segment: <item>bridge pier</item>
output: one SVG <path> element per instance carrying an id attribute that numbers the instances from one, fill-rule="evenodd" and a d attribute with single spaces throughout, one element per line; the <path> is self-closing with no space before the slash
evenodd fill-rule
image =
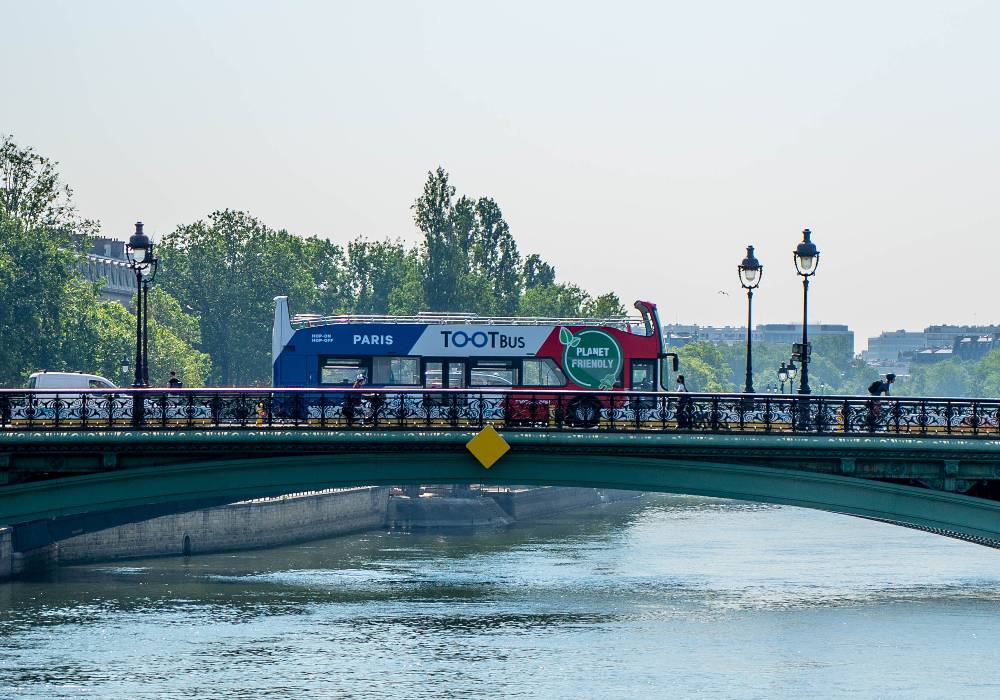
<path id="1" fill-rule="evenodd" d="M 12 528 L 4 526 L 0 526 L 0 582 L 10 578 L 14 575 L 13 565 Z"/>

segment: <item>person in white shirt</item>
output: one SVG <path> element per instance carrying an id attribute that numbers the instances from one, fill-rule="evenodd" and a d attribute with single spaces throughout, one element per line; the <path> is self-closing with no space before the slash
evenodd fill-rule
<path id="1" fill-rule="evenodd" d="M 687 429 L 692 427 L 691 406 L 691 399 L 683 395 L 679 400 L 677 411 L 677 426 L 681 429 Z M 679 393 L 689 393 L 685 381 L 684 375 L 679 374 L 676 379 L 676 387 L 675 391 Z"/>

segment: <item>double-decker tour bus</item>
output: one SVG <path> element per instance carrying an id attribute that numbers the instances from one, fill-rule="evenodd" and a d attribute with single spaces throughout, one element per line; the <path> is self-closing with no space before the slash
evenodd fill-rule
<path id="1" fill-rule="evenodd" d="M 470 396 L 504 389 L 580 391 L 580 395 L 568 395 L 565 402 L 569 417 L 583 423 L 596 422 L 607 399 L 587 395 L 586 391 L 618 391 L 649 392 L 669 389 L 670 371 L 676 369 L 676 355 L 665 353 L 656 305 L 642 300 L 634 304 L 640 316 L 602 319 L 509 317 L 489 318 L 463 314 L 425 313 L 408 317 L 383 315 L 297 316 L 290 319 L 286 296 L 276 297 L 272 338 L 273 386 L 329 389 L 348 388 L 361 383 L 367 388 L 410 389 L 466 389 Z"/>

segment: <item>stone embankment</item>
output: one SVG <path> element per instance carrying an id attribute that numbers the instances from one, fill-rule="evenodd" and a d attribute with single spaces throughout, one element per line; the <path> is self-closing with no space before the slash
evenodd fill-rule
<path id="1" fill-rule="evenodd" d="M 339 489 L 258 500 L 157 517 L 76 536 L 24 552 L 14 551 L 12 528 L 0 526 L 0 581 L 27 571 L 63 565 L 144 557 L 229 552 L 283 545 L 386 527 L 397 529 L 503 527 L 520 520 L 542 517 L 558 512 L 638 496 L 636 492 L 557 487 L 517 488 L 494 491 L 464 491 L 460 497 L 422 497 L 390 496 L 390 487 L 366 487 L 353 489 Z"/>
<path id="2" fill-rule="evenodd" d="M 413 498 L 395 496 L 390 500 L 387 522 L 394 529 L 493 527 L 503 527 L 519 521 L 542 517 L 563 511 L 640 496 L 638 492 L 568 487 L 542 487 L 538 488 L 514 488 L 499 490 L 472 490 L 464 497 L 446 497 L 428 496 Z"/>
<path id="3" fill-rule="evenodd" d="M 0 581 L 3 577 L 5 562 L 9 561 L 8 576 L 50 566 L 155 556 L 228 552 L 270 547 L 323 538 L 384 527 L 390 492 L 389 487 L 362 487 L 244 502 L 184 513 L 163 516 L 80 535 L 25 552 L 11 552 L 11 529 L 0 529 Z"/>

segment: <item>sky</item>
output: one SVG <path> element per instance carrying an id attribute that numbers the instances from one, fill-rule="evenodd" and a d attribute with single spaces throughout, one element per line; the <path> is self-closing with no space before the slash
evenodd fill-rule
<path id="1" fill-rule="evenodd" d="M 4 86 L 0 94 L 0 131 L 56 160 L 83 216 L 101 220 L 104 235 L 127 237 L 137 219 L 158 236 L 224 208 L 246 209 L 272 227 L 344 242 L 360 235 L 418 240 L 410 208 L 429 170 L 443 165 L 460 193 L 491 196 L 499 202 L 523 253 L 538 253 L 555 265 L 559 276 L 590 291 L 657 301 L 664 322 L 743 325 L 747 311 L 736 268 L 751 243 L 765 269 L 753 302 L 755 324 L 801 320 L 801 286 L 791 256 L 805 226 L 811 228 L 821 261 L 810 288 L 810 322 L 847 323 L 856 331 L 858 351 L 881 329 L 919 329 L 931 323 L 1000 323 L 996 287 L 1000 248 L 1000 3 L 984 1 L 830 2 L 419 2 L 64 2 L 0 0 Z"/>

